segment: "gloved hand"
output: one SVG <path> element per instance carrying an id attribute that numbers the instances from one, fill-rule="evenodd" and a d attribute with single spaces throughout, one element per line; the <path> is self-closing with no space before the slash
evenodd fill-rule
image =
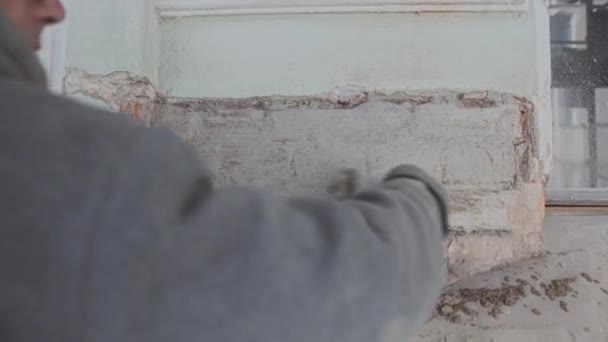
<path id="1" fill-rule="evenodd" d="M 363 191 L 372 187 L 382 184 L 382 180 L 373 177 L 365 176 L 358 170 L 353 168 L 344 168 L 339 170 L 333 175 L 327 188 L 327 192 L 335 198 L 341 200 L 348 199 Z"/>
<path id="2" fill-rule="evenodd" d="M 338 170 L 331 178 L 329 185 L 327 188 L 327 192 L 335 198 L 342 200 L 351 198 L 362 189 L 363 176 L 359 170 L 352 168 L 346 168 Z"/>
<path id="3" fill-rule="evenodd" d="M 359 170 L 351 168 L 345 168 L 340 170 L 330 179 L 330 183 L 327 188 L 327 192 L 337 199 L 343 200 L 352 198 L 360 192 L 380 186 L 384 186 L 401 189 L 401 181 L 412 181 L 419 182 L 420 186 L 425 186 L 429 192 L 433 195 L 439 204 L 445 233 L 447 234 L 448 218 L 447 204 L 448 198 L 444 188 L 441 184 L 430 175 L 420 168 L 413 165 L 400 165 L 388 172 L 385 177 L 380 180 L 363 176 Z"/>

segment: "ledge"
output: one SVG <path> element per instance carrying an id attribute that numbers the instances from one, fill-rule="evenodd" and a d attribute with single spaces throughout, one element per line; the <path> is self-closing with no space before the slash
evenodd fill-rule
<path id="1" fill-rule="evenodd" d="M 286 5 L 285 1 L 275 0 L 261 0 L 244 2 L 237 0 L 224 1 L 214 0 L 201 0 L 197 1 L 187 0 L 178 1 L 174 0 L 158 0 L 156 9 L 159 17 L 164 18 L 252 15 L 305 14 L 331 14 L 378 13 L 413 13 L 417 14 L 434 13 L 501 12 L 525 12 L 527 8 L 527 0 L 450 0 L 438 1 L 428 0 L 424 1 L 408 0 L 395 1 L 385 0 L 365 0 L 361 1 L 349 0 L 335 0 L 313 1 L 299 0 L 291 1 Z"/>

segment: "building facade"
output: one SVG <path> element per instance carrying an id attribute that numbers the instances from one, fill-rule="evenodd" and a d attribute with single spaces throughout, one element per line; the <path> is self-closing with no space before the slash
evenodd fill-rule
<path id="1" fill-rule="evenodd" d="M 54 90 L 90 103 L 126 113 L 145 126 L 168 126 L 197 148 L 213 170 L 218 183 L 245 183 L 293 192 L 323 192 L 331 173 L 342 167 L 355 167 L 377 176 L 400 162 L 420 165 L 444 183 L 450 191 L 451 227 L 446 268 L 452 280 L 543 252 L 541 230 L 544 213 L 544 189 L 552 164 L 551 65 L 550 60 L 549 17 L 545 3 L 540 0 L 337 0 L 73 0 L 67 2 L 69 20 L 48 33 L 46 49 L 41 54 Z"/>

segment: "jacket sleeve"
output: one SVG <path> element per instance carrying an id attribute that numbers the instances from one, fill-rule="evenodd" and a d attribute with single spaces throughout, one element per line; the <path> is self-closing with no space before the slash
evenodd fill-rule
<path id="1" fill-rule="evenodd" d="M 410 166 L 395 168 L 377 188 L 360 193 L 348 200 L 340 201 L 327 197 L 287 197 L 248 187 L 223 186 L 212 189 L 210 185 L 201 183 L 192 171 L 186 171 L 188 182 L 177 176 L 165 177 L 166 169 L 183 168 L 194 156 L 176 147 L 165 160 L 147 168 L 160 174 L 146 180 L 153 183 L 156 176 L 165 180 L 178 179 L 187 186 L 175 186 L 184 196 L 168 196 L 184 203 L 175 218 L 162 223 L 145 246 L 133 250 L 131 259 L 141 271 L 129 277 L 145 276 L 146 281 L 132 277 L 130 286 L 137 286 L 139 295 L 129 296 L 129 311 L 148 318 L 133 335 L 149 342 L 162 335 L 167 340 L 321 342 L 340 342 L 401 341 L 414 334 L 430 316 L 443 284 L 444 239 L 447 223 L 445 195 L 440 185 L 418 168 Z M 155 184 L 149 183 L 144 189 L 154 188 Z"/>

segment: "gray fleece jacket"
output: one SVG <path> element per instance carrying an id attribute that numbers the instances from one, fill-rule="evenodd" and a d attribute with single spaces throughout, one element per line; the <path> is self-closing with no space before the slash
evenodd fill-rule
<path id="1" fill-rule="evenodd" d="M 44 76 L 34 55 L 22 42 L 4 16 L 0 20 L 0 283 L 0 342 L 373 342 L 404 341 L 429 317 L 443 283 L 443 240 L 446 230 L 445 194 L 437 183 L 416 167 L 404 166 L 394 169 L 380 185 L 344 201 L 323 197 L 287 197 L 245 187 L 231 186 L 213 187 L 207 170 L 193 149 L 166 130 L 140 128 L 122 117 L 94 109 L 48 93 L 44 86 Z"/>

